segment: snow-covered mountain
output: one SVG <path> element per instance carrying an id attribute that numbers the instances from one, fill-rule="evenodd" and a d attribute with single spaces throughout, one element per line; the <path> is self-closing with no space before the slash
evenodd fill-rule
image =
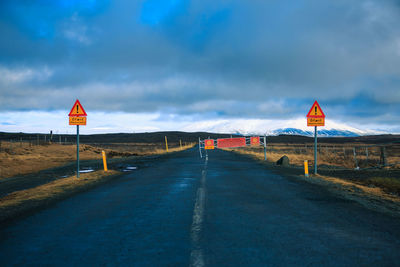
<path id="1" fill-rule="evenodd" d="M 300 119 L 286 120 L 272 120 L 250 119 L 217 120 L 203 121 L 190 124 L 182 130 L 190 132 L 204 131 L 208 132 L 247 135 L 278 135 L 282 134 L 295 135 L 313 136 L 314 132 L 314 127 L 308 127 L 305 117 Z M 327 119 L 325 127 L 318 127 L 318 132 L 319 136 L 332 137 L 351 137 L 364 135 L 385 134 L 385 132 L 358 129 L 347 125 L 328 120 Z"/>

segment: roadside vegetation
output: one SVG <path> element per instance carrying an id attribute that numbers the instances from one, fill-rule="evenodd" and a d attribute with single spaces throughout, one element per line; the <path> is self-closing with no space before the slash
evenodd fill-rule
<path id="1" fill-rule="evenodd" d="M 320 144 L 318 148 L 318 164 L 335 167 L 351 169 L 360 168 L 370 168 L 379 167 L 381 164 L 381 147 L 373 144 L 350 144 L 343 145 L 334 144 Z M 276 143 L 267 145 L 267 159 L 270 161 L 275 162 L 284 155 L 289 156 L 291 165 L 303 166 L 304 160 L 308 160 L 309 164 L 312 165 L 314 160 L 314 148 L 312 143 L 304 144 L 284 144 Z M 386 163 L 388 167 L 395 169 L 400 169 L 400 143 L 388 145 L 385 148 Z M 250 147 L 234 149 L 234 150 L 243 154 L 248 154 L 260 159 L 264 159 L 264 148 L 260 146 L 255 147 Z"/>
<path id="2" fill-rule="evenodd" d="M 0 155 L 0 179 L 5 178 L 32 173 L 51 168 L 61 166 L 76 160 L 76 144 L 71 144 L 43 143 L 39 145 L 35 145 L 27 142 L 16 143 L 6 142 L 3 141 L 1 146 Z M 113 144 L 104 144 L 92 145 L 80 144 L 80 160 L 102 160 L 101 150 L 106 151 L 107 158 L 119 158 L 133 156 L 159 155 L 167 153 L 164 144 L 138 143 L 128 143 L 126 144 L 117 143 Z M 173 143 L 169 149 L 169 153 L 180 151 L 193 147 L 194 143 L 183 144 L 181 148 L 180 144 Z"/>

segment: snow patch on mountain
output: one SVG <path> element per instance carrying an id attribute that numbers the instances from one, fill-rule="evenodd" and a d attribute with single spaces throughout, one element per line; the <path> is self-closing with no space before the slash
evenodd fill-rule
<path id="1" fill-rule="evenodd" d="M 214 120 L 197 122 L 188 125 L 182 130 L 190 132 L 197 132 L 202 131 L 218 133 L 222 133 L 246 135 L 277 135 L 281 134 L 296 135 L 313 136 L 314 132 L 314 127 L 308 127 L 307 122 L 305 118 L 298 118 L 300 119 L 284 120 L 273 120 L 251 119 Z M 341 136 L 349 137 L 366 135 L 383 134 L 387 133 L 381 131 L 363 130 L 330 120 L 326 120 L 326 127 L 318 127 L 318 132 L 319 136 L 324 136 L 328 137 Z"/>

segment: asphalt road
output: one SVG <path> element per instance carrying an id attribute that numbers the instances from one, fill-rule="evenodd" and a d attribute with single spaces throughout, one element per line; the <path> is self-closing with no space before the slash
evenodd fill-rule
<path id="1" fill-rule="evenodd" d="M 385 215 L 367 210 L 353 202 L 338 198 L 320 187 L 273 173 L 260 163 L 243 156 L 218 150 L 209 152 L 208 160 L 200 159 L 196 149 L 165 156 L 147 163 L 145 167 L 129 173 L 114 181 L 72 197 L 37 213 L 2 228 L 0 232 L 0 266 L 18 265 L 29 266 L 78 266 L 82 265 L 95 266 L 286 266 L 395 266 L 400 264 L 400 220 Z"/>

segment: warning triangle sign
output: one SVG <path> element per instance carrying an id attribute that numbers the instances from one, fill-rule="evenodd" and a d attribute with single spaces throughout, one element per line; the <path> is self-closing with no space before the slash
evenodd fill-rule
<path id="1" fill-rule="evenodd" d="M 322 110 L 317 101 L 315 101 L 313 105 L 307 115 L 307 118 L 325 118 L 325 115 Z"/>
<path id="2" fill-rule="evenodd" d="M 76 100 L 76 101 L 71 110 L 68 116 L 75 117 L 87 116 L 87 115 L 84 109 L 79 101 L 80 100 Z"/>

